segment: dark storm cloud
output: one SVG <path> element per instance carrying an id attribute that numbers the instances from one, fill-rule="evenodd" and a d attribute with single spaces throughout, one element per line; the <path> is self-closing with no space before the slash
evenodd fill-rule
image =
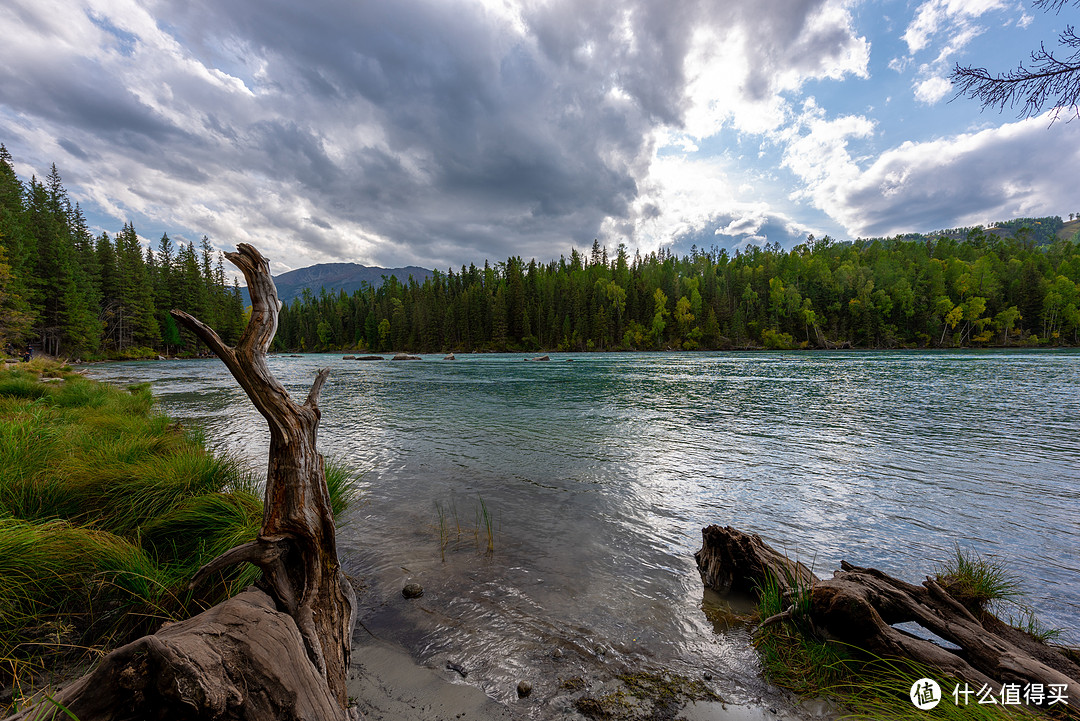
<path id="1" fill-rule="evenodd" d="M 127 195 L 167 206 L 172 195 L 175 217 L 208 224 L 192 231 L 234 236 L 239 231 L 287 236 L 311 254 L 350 261 L 360 251 L 373 262 L 439 265 L 515 252 L 552 258 L 571 244 L 588 245 L 604 225 L 634 233 L 634 208 L 652 160 L 657 126 L 679 128 L 687 109 L 688 56 L 697 30 L 742 28 L 756 73 L 745 90 L 756 98 L 775 92 L 774 71 L 784 65 L 817 69 L 853 39 L 834 23 L 807 35 L 806 23 L 825 0 L 764 0 L 771 7 L 759 12 L 737 2 L 660 2 L 640 0 L 565 0 L 500 10 L 454 0 L 407 0 L 388 2 L 164 0 L 126 15 L 85 12 L 83 37 L 65 39 L 69 59 L 41 67 L 28 60 L 17 72 L 0 57 L 4 108 L 61 129 L 70 162 L 104 157 L 97 170 L 106 174 L 95 196 L 110 198 L 114 185 L 156 184 Z M 29 0 L 18 0 L 15 11 L 48 42 L 65 28 L 42 23 Z M 119 212 L 129 201 L 110 199 Z"/>
<path id="2" fill-rule="evenodd" d="M 317 205 L 407 244 L 418 254 L 421 246 L 449 236 L 461 243 L 490 236 L 493 247 L 506 242 L 509 231 L 551 241 L 595 233 L 605 215 L 624 215 L 637 190 L 635 176 L 648 150 L 649 113 L 677 121 L 682 76 L 671 66 L 650 87 L 646 66 L 623 65 L 633 97 L 618 108 L 606 101 L 617 59 L 612 60 L 613 29 L 606 23 L 593 45 L 604 62 L 568 71 L 561 48 L 534 47 L 527 37 L 514 36 L 506 22 L 454 3 L 397 3 L 308 5 L 236 2 L 221 6 L 186 4 L 176 9 L 175 26 L 188 29 L 184 40 L 219 55 L 228 35 L 243 35 L 245 45 L 267 65 L 266 74 L 285 91 L 268 101 L 275 111 L 296 121 L 289 125 L 261 122 L 246 131 L 262 149 L 264 172 L 290 176 L 315 192 Z M 327 122 L 348 122 L 352 115 L 362 124 L 375 124 L 385 135 L 385 148 L 363 148 L 331 161 L 321 149 Z M 658 40 L 647 38 L 648 52 L 642 60 L 651 66 L 663 56 L 669 66 L 681 60 L 681 52 L 665 53 Z M 598 30 L 585 21 L 576 47 L 591 41 L 585 30 Z M 420 167 L 408 171 L 400 157 L 415 155 Z M 653 16 L 640 21 L 656 28 L 665 24 Z M 557 23 L 559 17 L 543 17 L 539 23 Z"/>
<path id="3" fill-rule="evenodd" d="M 138 146 L 141 138 L 163 143 L 179 141 L 184 136 L 97 66 L 86 61 L 73 67 L 52 65 L 30 68 L 0 64 L 0 85 L 3 89 L 3 103 L 25 114 L 62 127 L 75 128 L 94 135 L 108 137 L 110 142 Z"/>

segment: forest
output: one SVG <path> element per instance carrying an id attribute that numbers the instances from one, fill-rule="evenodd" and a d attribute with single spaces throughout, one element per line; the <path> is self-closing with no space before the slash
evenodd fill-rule
<path id="1" fill-rule="evenodd" d="M 642 256 L 621 244 L 611 251 L 594 240 L 591 249 L 544 263 L 515 256 L 501 262 L 437 271 L 421 283 L 386 276 L 378 287 L 367 285 L 352 293 L 307 291 L 283 308 L 274 347 L 277 351 L 406 350 L 414 352 L 672 350 L 839 348 L 925 348 L 1080 345 L 1080 250 L 1074 222 L 1054 217 L 1020 219 L 929 234 L 847 241 L 813 237 L 787 251 L 776 243 L 734 251 L 712 248 L 678 256 L 665 248 Z M 200 243 L 175 244 L 164 234 L 155 248 L 143 248 L 131 222 L 113 237 L 90 235 L 78 203 L 71 204 L 54 164 L 44 183 L 33 178 L 26 184 L 16 176 L 9 152 L 0 144 L 0 343 L 30 343 L 53 355 L 120 358 L 199 353 L 196 339 L 176 325 L 166 311 L 180 307 L 209 322 L 232 344 L 242 331 L 245 311 L 239 286 L 227 282 L 220 255 L 204 235 Z"/>
<path id="2" fill-rule="evenodd" d="M 631 256 L 623 243 L 612 252 L 595 241 L 588 254 L 577 251 L 545 264 L 510 256 L 505 262 L 438 272 L 421 284 L 388 278 L 379 288 L 367 287 L 352 293 L 306 293 L 283 309 L 276 342 L 279 350 L 460 351 L 585 351 L 670 349 L 921 348 L 1076 345 L 1080 339 L 1080 254 L 1076 237 L 1066 241 L 1040 230 L 1041 224 L 1062 228 L 1061 218 L 1031 219 L 1031 226 L 964 229 L 963 239 L 950 236 L 840 241 L 812 236 L 787 252 L 776 243 L 729 253 L 715 248 L 678 257 L 665 250 Z"/>
<path id="3" fill-rule="evenodd" d="M 178 327 L 167 310 L 181 307 L 211 323 L 228 342 L 235 342 L 243 328 L 244 307 L 239 285 L 226 283 L 222 253 L 214 251 L 205 235 L 197 249 L 193 243 L 175 245 L 165 233 L 155 249 L 144 248 L 131 222 L 112 238 L 106 233 L 92 237 L 78 202 L 72 205 L 54 163 L 44 183 L 33 177 L 26 184 L 17 177 L 9 151 L 0 144 L 0 346 L 21 351 L 28 344 L 50 355 L 74 358 L 134 358 L 170 354 L 193 354 L 201 351 L 194 336 Z"/>

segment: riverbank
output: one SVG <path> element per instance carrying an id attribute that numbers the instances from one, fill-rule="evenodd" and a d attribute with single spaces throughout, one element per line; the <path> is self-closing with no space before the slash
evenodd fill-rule
<path id="1" fill-rule="evenodd" d="M 0 576 L 0 708 L 12 709 L 68 669 L 81 669 L 124 643 L 207 608 L 254 581 L 254 567 L 227 572 L 192 592 L 185 589 L 197 569 L 210 559 L 257 534 L 262 518 L 261 492 L 244 459 L 207 450 L 201 436 L 155 411 L 149 384 L 136 384 L 124 389 L 89 380 L 58 363 L 37 359 L 0 370 Z M 338 469 L 327 474 L 336 510 L 345 509 L 352 476 Z"/>

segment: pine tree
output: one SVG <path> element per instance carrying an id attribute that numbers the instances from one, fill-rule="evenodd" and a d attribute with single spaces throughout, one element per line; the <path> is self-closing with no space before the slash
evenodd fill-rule
<path id="1" fill-rule="evenodd" d="M 119 272 L 119 296 L 121 312 L 127 319 L 128 326 L 127 339 L 122 338 L 121 343 L 129 343 L 139 347 L 154 347 L 160 340 L 160 332 L 155 313 L 151 285 L 138 236 L 132 224 L 128 222 L 116 237 L 116 254 Z"/>

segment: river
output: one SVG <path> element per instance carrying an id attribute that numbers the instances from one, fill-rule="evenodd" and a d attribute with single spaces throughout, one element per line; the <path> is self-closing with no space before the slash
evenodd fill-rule
<path id="1" fill-rule="evenodd" d="M 1077 351 L 552 354 L 550 362 L 523 362 L 523 354 L 459 355 L 456 361 L 368 362 L 342 360 L 340 354 L 271 357 L 269 365 L 295 398 L 302 399 L 320 366 L 332 371 L 321 397 L 320 448 L 362 474 L 362 501 L 349 510 L 338 542 L 343 565 L 367 583 L 365 628 L 405 645 L 418 660 L 441 668 L 451 660 L 496 699 L 511 700 L 518 678 L 532 679 L 541 699 L 533 715 L 550 716 L 565 700 L 557 680 L 619 667 L 663 666 L 698 675 L 707 670 L 724 696 L 741 703 L 771 703 L 776 693 L 761 682 L 745 628 L 715 626 L 704 614 L 717 600 L 704 595 L 693 559 L 704 526 L 715 523 L 757 533 L 827 577 L 845 560 L 918 582 L 959 548 L 999 561 L 1014 573 L 1043 626 L 1062 629 L 1062 642 L 1080 643 L 1080 357 Z M 208 443 L 264 465 L 269 442 L 265 424 L 217 359 L 94 365 L 89 375 L 116 383 L 150 382 L 163 412 L 204 429 Z M 399 589 L 410 580 L 423 584 L 426 595 L 416 603 L 402 600 Z"/>

